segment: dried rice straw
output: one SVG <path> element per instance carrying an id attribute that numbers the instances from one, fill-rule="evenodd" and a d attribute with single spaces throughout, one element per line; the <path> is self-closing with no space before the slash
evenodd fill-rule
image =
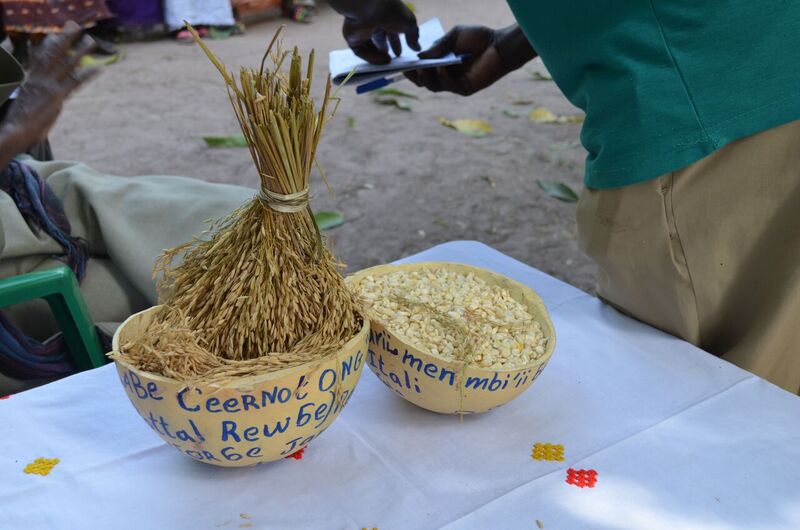
<path id="1" fill-rule="evenodd" d="M 122 345 L 121 356 L 135 367 L 193 384 L 228 381 L 235 378 L 269 372 L 317 360 L 336 352 L 360 330 L 363 322 L 355 298 L 345 286 L 337 264 L 325 246 L 308 203 L 309 180 L 322 130 L 334 113 L 336 100 L 328 77 L 319 111 L 310 95 L 314 56 L 312 51 L 303 77 L 303 60 L 296 46 L 291 53 L 282 51 L 278 31 L 266 51 L 259 70 L 241 68 L 238 78 L 206 47 L 193 28 L 189 28 L 200 46 L 224 78 L 230 99 L 261 179 L 261 189 L 256 197 L 213 226 L 205 239 L 199 238 L 163 253 L 154 272 L 162 275 L 159 287 L 164 308 L 156 314 L 142 341 Z M 288 60 L 288 74 L 281 69 Z"/>

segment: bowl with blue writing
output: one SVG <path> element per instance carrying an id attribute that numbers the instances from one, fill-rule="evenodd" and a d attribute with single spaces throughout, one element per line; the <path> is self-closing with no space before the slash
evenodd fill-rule
<path id="1" fill-rule="evenodd" d="M 387 388 L 415 405 L 434 412 L 450 414 L 467 414 L 484 412 L 508 403 L 528 389 L 542 372 L 552 356 L 556 343 L 554 327 L 543 301 L 532 289 L 514 280 L 489 270 L 458 263 L 431 262 L 397 265 L 385 265 L 369 268 L 348 277 L 346 283 L 356 295 L 361 297 L 371 321 L 366 364 Z M 475 278 L 496 292 L 500 290 L 519 304 L 542 332 L 541 350 L 529 356 L 524 351 L 520 358 L 525 362 L 484 368 L 457 351 L 451 356 L 440 355 L 418 338 L 416 342 L 406 336 L 398 321 L 375 313 L 374 297 L 370 300 L 364 298 L 367 289 L 364 282 L 378 283 L 384 275 L 400 276 L 406 274 L 438 276 L 443 273 Z M 430 310 L 419 305 L 403 305 L 412 323 Z M 469 353 L 470 359 L 483 359 L 486 352 L 475 346 Z M 400 280 L 398 295 L 403 296 L 404 283 Z M 485 344 L 478 340 L 472 344 Z"/>
<path id="2" fill-rule="evenodd" d="M 350 399 L 359 379 L 367 353 L 369 321 L 365 318 L 363 328 L 336 353 L 317 361 L 260 375 L 237 379 L 224 385 L 200 385 L 189 387 L 176 380 L 140 370 L 125 361 L 124 355 L 115 359 L 116 369 L 125 392 L 136 410 L 148 426 L 166 442 L 194 460 L 218 466 L 241 467 L 282 459 L 302 449 L 329 427 Z M 158 306 L 132 316 L 122 324 L 113 337 L 113 350 L 119 352 L 120 346 L 142 337 Z"/>

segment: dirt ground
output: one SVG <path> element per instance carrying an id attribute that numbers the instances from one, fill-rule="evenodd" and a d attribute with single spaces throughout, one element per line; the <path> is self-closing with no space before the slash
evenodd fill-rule
<path id="1" fill-rule="evenodd" d="M 449 240 L 468 239 L 480 241 L 585 290 L 593 290 L 593 267 L 577 248 L 575 234 L 575 205 L 556 201 L 537 188 L 536 179 L 563 181 L 580 191 L 585 153 L 578 143 L 579 125 L 537 125 L 526 118 L 531 109 L 542 104 L 557 113 L 576 113 L 552 82 L 535 80 L 528 72 L 544 68 L 537 60 L 469 99 L 449 94 L 431 94 L 405 81 L 394 86 L 417 95 L 410 112 L 375 103 L 370 96 L 356 96 L 353 90 L 343 90 L 339 113 L 325 134 L 318 156 L 337 194 L 334 201 L 317 175 L 312 186 L 315 210 L 339 210 L 347 221 L 330 232 L 336 254 L 354 270 L 390 261 Z M 207 149 L 200 137 L 239 133 L 220 79 L 197 46 L 162 41 L 121 45 L 122 58 L 69 101 L 51 137 L 56 158 L 83 161 L 104 172 L 121 175 L 172 174 L 255 187 L 258 179 L 246 149 Z M 418 18 L 422 21 L 437 15 L 447 28 L 455 24 L 476 23 L 498 27 L 514 20 L 503 0 L 416 0 Z M 327 51 L 345 46 L 340 33 L 341 18 L 323 3 L 312 25 L 290 24 L 285 42 L 318 50 L 317 77 L 327 74 Z M 276 20 L 249 26 L 246 35 L 212 42 L 211 46 L 230 66 L 257 64 L 268 40 L 280 22 Z M 472 138 L 441 126 L 434 118 L 478 118 L 490 122 L 494 131 L 484 138 Z"/>

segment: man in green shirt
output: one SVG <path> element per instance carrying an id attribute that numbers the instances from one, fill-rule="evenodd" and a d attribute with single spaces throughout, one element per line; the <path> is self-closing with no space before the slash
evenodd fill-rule
<path id="1" fill-rule="evenodd" d="M 795 393 L 800 392 L 800 328 L 794 320 L 800 309 L 800 239 L 795 235 L 800 221 L 800 41 L 800 3 L 735 0 L 584 0 L 565 2 L 538 0 L 507 0 L 519 24 L 498 30 L 477 26 L 456 27 L 420 57 L 436 57 L 451 52 L 470 55 L 464 65 L 410 72 L 407 76 L 420 87 L 470 96 L 539 55 L 565 96 L 587 114 L 580 138 L 587 155 L 584 191 L 577 209 L 580 245 L 598 264 L 598 294 L 617 309 L 700 346 Z M 390 48 L 397 49 L 398 33 L 405 32 L 415 42 L 416 20 L 400 0 L 331 0 L 332 6 L 345 16 L 344 35 L 356 54 L 371 62 L 387 62 Z"/>

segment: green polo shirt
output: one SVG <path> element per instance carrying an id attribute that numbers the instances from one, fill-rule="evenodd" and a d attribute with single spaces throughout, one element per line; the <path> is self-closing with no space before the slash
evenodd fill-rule
<path id="1" fill-rule="evenodd" d="M 592 188 L 612 188 L 644 181 L 691 164 L 735 140 L 800 118 L 800 0 L 507 0 L 520 25 L 565 96 L 587 114 L 580 138 L 587 151 L 585 183 Z"/>

